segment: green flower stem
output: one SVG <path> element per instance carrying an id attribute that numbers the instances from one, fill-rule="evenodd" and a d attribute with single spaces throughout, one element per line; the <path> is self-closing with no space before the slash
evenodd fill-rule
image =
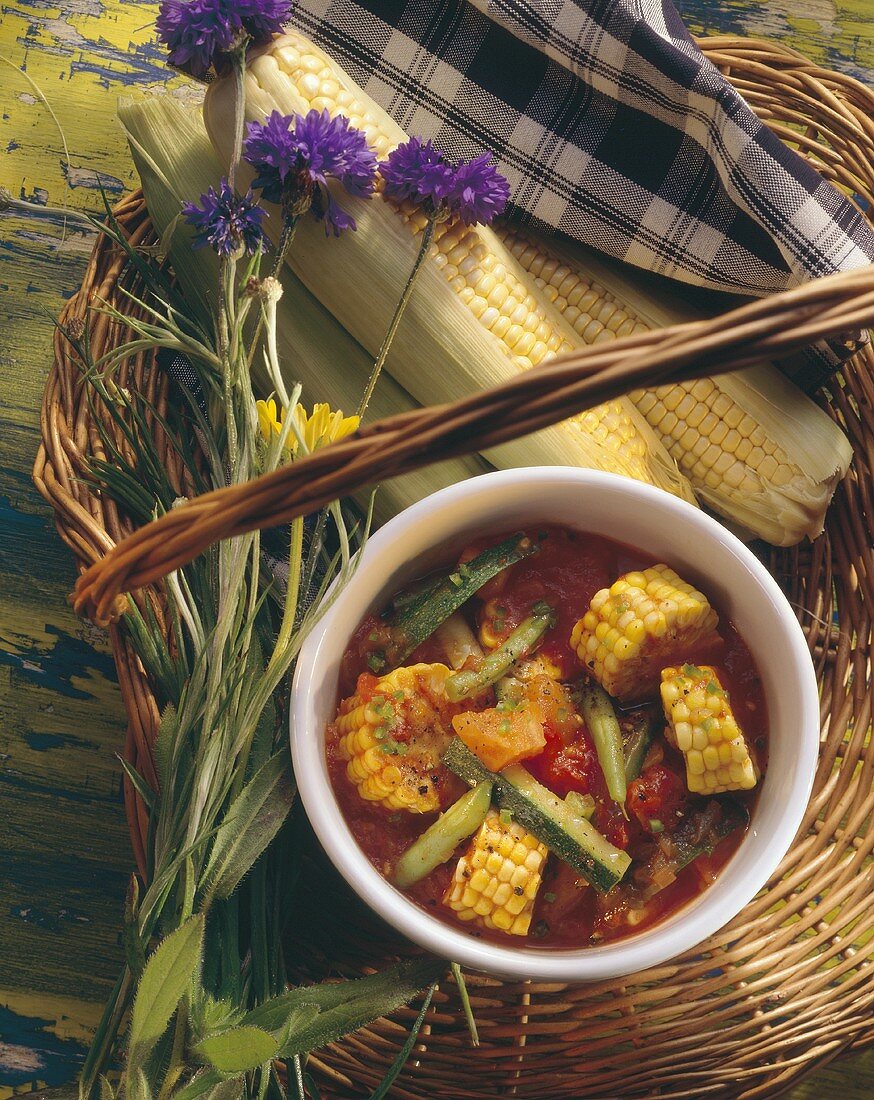
<path id="1" fill-rule="evenodd" d="M 300 215 L 289 215 L 284 220 L 283 227 L 278 244 L 271 273 L 272 277 L 277 278 L 290 248 L 293 242 L 300 219 Z"/>
<path id="2" fill-rule="evenodd" d="M 294 628 L 300 589 L 301 567 L 303 544 L 304 524 L 303 517 L 298 517 L 291 522 L 290 530 L 289 572 L 282 618 L 273 653 L 265 673 L 265 679 L 269 680 L 278 667 L 282 662 L 289 645 Z"/>
<path id="3" fill-rule="evenodd" d="M 278 355 L 276 351 L 276 299 L 271 297 L 262 309 L 250 348 L 246 369 L 251 370 L 252 363 L 257 350 L 266 320 L 268 342 L 272 344 L 272 358 L 278 362 Z M 294 240 L 300 216 L 292 215 L 285 218 L 271 271 L 271 278 L 279 279 L 282 266 Z M 288 406 L 287 395 L 280 373 L 275 378 L 271 370 L 271 377 L 278 397 L 283 406 Z"/>
<path id="4" fill-rule="evenodd" d="M 363 418 L 388 355 L 393 340 L 414 287 L 419 271 L 432 242 L 436 223 L 432 216 L 426 224 L 417 256 L 388 328 L 357 411 L 358 417 Z"/>
<path id="5" fill-rule="evenodd" d="M 234 139 L 232 157 L 229 167 L 228 180 L 231 190 L 235 190 L 235 180 L 237 168 L 241 159 L 243 142 L 245 119 L 245 89 L 246 49 L 249 40 L 247 36 L 233 52 L 232 57 L 232 65 L 234 77 Z"/>

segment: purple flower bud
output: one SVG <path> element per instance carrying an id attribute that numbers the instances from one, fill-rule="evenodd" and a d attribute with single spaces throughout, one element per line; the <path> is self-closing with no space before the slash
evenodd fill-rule
<path id="1" fill-rule="evenodd" d="M 486 153 L 467 161 L 460 162 L 455 171 L 453 181 L 446 201 L 451 213 L 457 216 L 466 225 L 482 224 L 487 225 L 503 212 L 509 198 L 510 190 L 507 180 L 499 173 L 490 153 Z"/>
<path id="2" fill-rule="evenodd" d="M 255 201 L 251 189 L 242 198 L 234 194 L 226 178 L 221 179 L 218 190 L 210 187 L 208 191 L 200 196 L 200 205 L 188 202 L 183 203 L 184 219 L 195 228 L 193 247 L 200 248 L 210 244 L 221 257 L 228 257 L 242 247 L 251 256 L 265 248 L 262 222 L 265 212 Z"/>
<path id="3" fill-rule="evenodd" d="M 294 4 L 293 0 L 229 0 L 238 14 L 243 26 L 255 43 L 269 40 L 274 33 L 280 33 L 282 29 L 290 20 Z"/>
<path id="4" fill-rule="evenodd" d="M 158 38 L 169 48 L 169 63 L 198 77 L 205 76 L 217 53 L 228 51 L 242 26 L 225 0 L 162 0 L 156 22 Z"/>
<path id="5" fill-rule="evenodd" d="M 432 213 L 440 209 L 452 186 L 454 175 L 452 167 L 429 140 L 423 143 L 420 139 L 413 137 L 393 150 L 379 166 L 384 182 L 384 195 L 397 201 L 411 200 Z"/>
<path id="6" fill-rule="evenodd" d="M 158 39 L 169 48 L 169 63 L 198 77 L 203 77 L 220 56 L 226 53 L 247 36 L 257 43 L 267 40 L 289 21 L 293 5 L 292 0 L 162 0 L 156 24 Z"/>
<path id="7" fill-rule="evenodd" d="M 344 229 L 355 229 L 354 219 L 340 208 L 328 190 L 328 178 L 336 179 L 346 191 L 357 197 L 368 197 L 373 191 L 376 160 L 363 132 L 351 126 L 344 115 L 332 119 L 326 110 L 313 109 L 305 116 L 284 116 L 276 110 L 262 123 L 249 123 L 244 144 L 244 158 L 257 172 L 253 187 L 261 189 L 266 200 L 283 204 L 287 211 L 294 211 L 296 206 L 310 204 L 309 208 L 317 220 L 325 220 L 326 231 L 338 235 Z"/>

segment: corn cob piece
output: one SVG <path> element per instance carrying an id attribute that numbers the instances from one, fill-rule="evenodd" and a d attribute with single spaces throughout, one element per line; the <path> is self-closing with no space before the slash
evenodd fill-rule
<path id="1" fill-rule="evenodd" d="M 731 709 L 728 696 L 712 666 L 685 665 L 681 667 L 667 667 L 662 672 L 661 695 L 669 727 L 668 736 L 685 756 L 688 789 L 694 793 L 707 794 L 752 789 L 757 783 L 756 770 L 743 734 L 739 728 Z"/>
<path id="2" fill-rule="evenodd" d="M 641 571 L 624 574 L 608 589 L 601 589 L 591 600 L 589 609 L 573 628 L 570 644 L 607 693 L 623 702 L 638 702 L 656 694 L 660 681 L 661 669 L 668 663 L 712 638 L 719 618 L 704 595 L 685 582 L 668 565 L 660 564 Z"/>
<path id="3" fill-rule="evenodd" d="M 387 810 L 406 810 L 412 813 L 426 813 L 438 810 L 442 806 L 445 770 L 439 761 L 452 736 L 451 715 L 459 709 L 446 700 L 443 688 L 451 670 L 440 664 L 418 664 L 398 668 L 380 678 L 369 698 L 357 694 L 342 701 L 335 724 L 339 739 L 339 754 L 347 761 L 346 774 L 364 800 L 379 802 Z"/>
<path id="4" fill-rule="evenodd" d="M 218 261 L 213 249 L 191 249 L 189 230 L 178 222 L 182 200 L 192 200 L 216 184 L 223 171 L 208 139 L 200 111 L 187 108 L 169 96 L 120 102 L 118 115 L 131 143 L 132 154 L 147 200 L 150 216 L 169 251 L 172 267 L 192 308 L 200 307 L 199 319 L 207 332 L 212 327 L 211 298 L 218 276 Z M 287 370 L 288 389 L 298 380 L 303 384 L 305 402 L 326 401 L 333 407 L 354 410 L 362 397 L 373 360 L 288 269 L 283 278 L 284 293 L 277 306 L 277 330 L 280 359 Z M 487 471 L 490 467 L 475 455 L 426 467 L 384 482 L 375 498 L 374 519 L 379 524 L 417 500 L 441 488 Z M 414 399 L 387 374 L 374 393 L 369 412 L 374 418 L 393 415 L 417 407 Z M 268 397 L 271 388 L 258 355 L 252 363 L 253 381 L 259 396 Z"/>
<path id="5" fill-rule="evenodd" d="M 655 430 L 702 502 L 748 531 L 776 545 L 793 545 L 806 535 L 813 538 L 821 532 L 826 508 L 853 455 L 850 444 L 835 422 L 772 365 L 760 364 L 738 372 L 631 393 L 630 399 Z M 647 296 L 641 286 L 577 247 L 549 244 L 505 227 L 497 230 L 506 246 L 585 343 L 596 343 L 694 318 L 694 312 Z"/>
<path id="6" fill-rule="evenodd" d="M 522 826 L 514 822 L 505 822 L 497 811 L 491 809 L 466 853 L 460 858 L 442 901 L 463 920 L 475 922 L 487 928 L 500 930 L 510 935 L 524 936 L 528 933 L 537 892 L 541 883 L 542 871 L 548 852 L 547 848 Z"/>
<path id="7" fill-rule="evenodd" d="M 501 381 L 579 342 L 573 331 L 550 306 L 534 296 L 528 277 L 490 229 L 454 223 L 437 226 L 429 263 L 424 264 L 402 325 L 394 338 L 389 369 L 421 404 L 452 400 Z M 411 205 L 396 208 L 378 197 L 372 201 L 343 199 L 358 223 L 358 231 L 326 243 L 323 230 L 310 219 L 301 220 L 289 261 L 305 285 L 372 354 L 376 353 L 412 265 L 425 218 Z M 656 484 L 693 501 L 695 496 L 656 435 L 629 401 L 623 399 L 590 411 L 572 421 L 489 451 L 485 457 L 499 466 L 574 464 L 621 473 Z M 298 33 L 288 32 L 252 54 L 246 76 L 246 116 L 260 119 L 276 108 L 290 115 L 314 108 L 344 115 L 364 133 L 380 158 L 408 136 L 318 48 Z M 224 161 L 229 157 L 233 112 L 233 80 L 220 79 L 209 86 L 204 107 L 206 126 Z M 277 233 L 282 219 L 270 217 L 267 232 Z M 362 289 L 349 293 L 350 284 Z"/>

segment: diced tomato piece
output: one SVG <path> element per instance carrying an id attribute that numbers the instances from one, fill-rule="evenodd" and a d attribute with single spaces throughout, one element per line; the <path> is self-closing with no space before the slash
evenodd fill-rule
<path id="1" fill-rule="evenodd" d="M 365 672 L 360 674 L 356 683 L 356 692 L 366 702 L 370 701 L 373 697 L 379 678 L 374 674 Z"/>
<path id="2" fill-rule="evenodd" d="M 672 830 L 678 824 L 688 795 L 683 778 L 664 764 L 655 764 L 647 769 L 629 785 L 627 805 L 646 832 L 651 834 Z"/>

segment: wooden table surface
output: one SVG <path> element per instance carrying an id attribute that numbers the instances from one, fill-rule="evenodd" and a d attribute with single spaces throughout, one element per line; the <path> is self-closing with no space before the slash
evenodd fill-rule
<path id="1" fill-rule="evenodd" d="M 155 4 L 132 0 L 20 0 L 0 7 L 0 183 L 15 201 L 0 213 L 0 888 L 0 1099 L 36 1086 L 60 1084 L 74 1077 L 88 1034 L 121 961 L 120 923 L 123 893 L 131 862 L 116 753 L 121 747 L 124 719 L 104 635 L 73 615 L 65 600 L 74 580 L 71 561 L 30 481 L 43 385 L 51 357 L 52 317 L 76 287 L 92 244 L 91 234 L 56 208 L 99 209 L 98 180 L 112 197 L 134 185 L 132 166 L 114 115 L 119 94 L 170 94 L 185 98 L 198 94 L 187 81 L 169 78 L 153 34 Z M 821 62 L 867 81 L 874 79 L 874 0 L 718 0 L 685 0 L 679 5 L 695 33 L 735 32 L 784 40 Z M 792 1098 L 874 1097 L 874 1051 L 844 1058 L 795 1088 Z"/>

